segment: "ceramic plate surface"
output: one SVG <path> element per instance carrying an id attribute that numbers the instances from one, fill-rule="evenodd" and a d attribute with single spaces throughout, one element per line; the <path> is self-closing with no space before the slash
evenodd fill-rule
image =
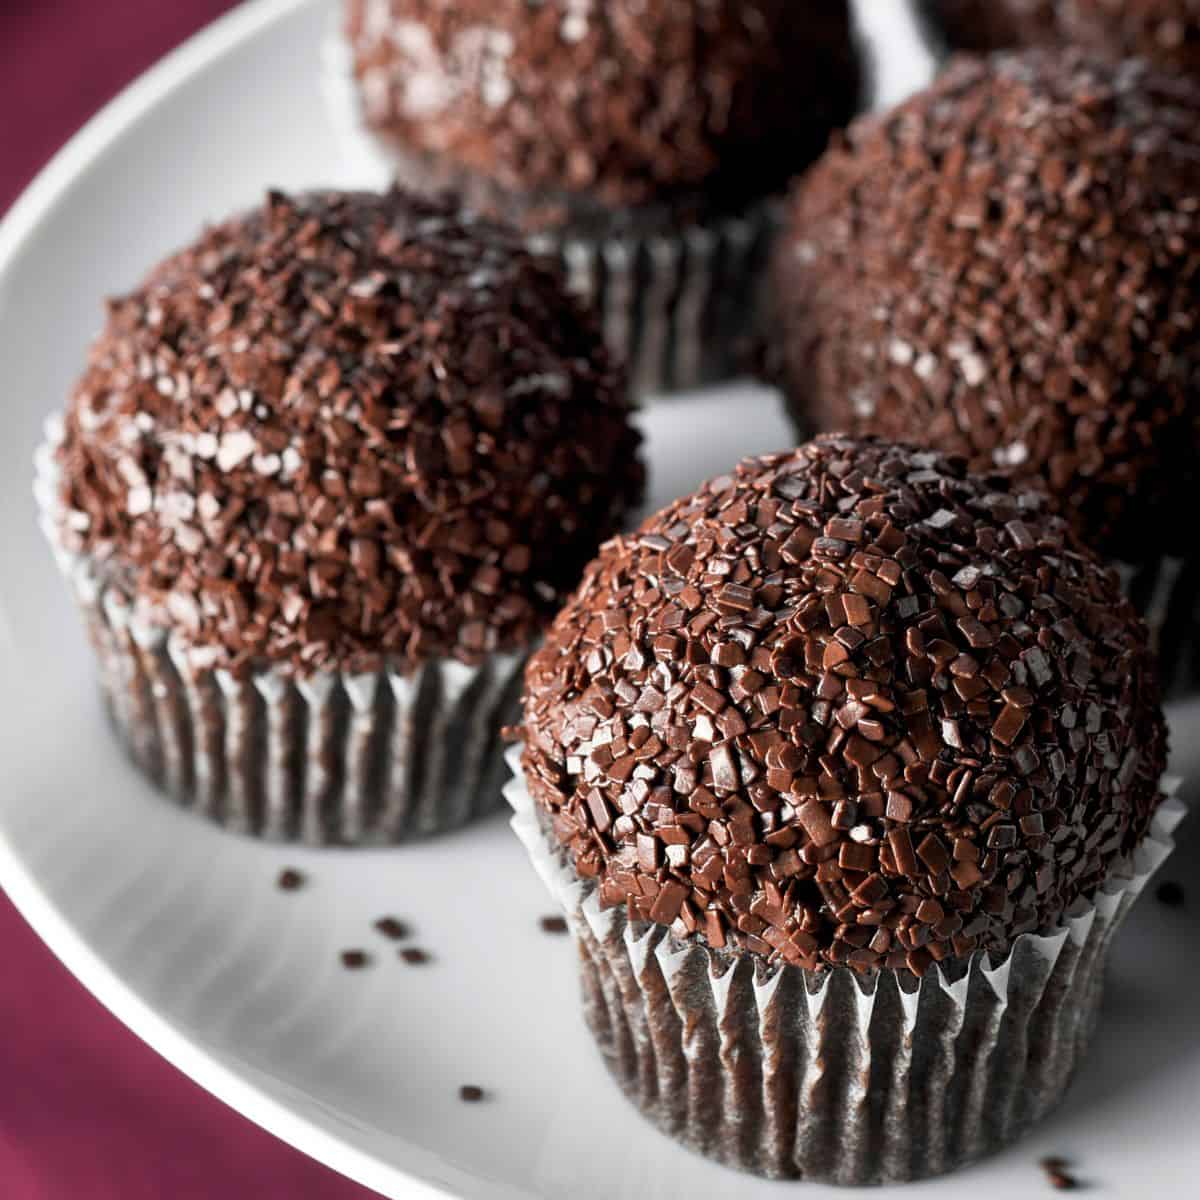
<path id="1" fill-rule="evenodd" d="M 289 0 L 244 7 L 166 61 L 93 122 L 47 170 L 0 228 L 0 347 L 6 410 L 0 449 L 0 882 L 57 954 L 122 1020 L 206 1088 L 299 1148 L 388 1196 L 674 1200 L 703 1196 L 823 1198 L 846 1193 L 745 1178 L 691 1156 L 643 1124 L 609 1080 L 578 1015 L 572 945 L 538 927 L 552 906 L 502 817 L 431 844 L 388 851 L 314 852 L 238 840 L 170 808 L 127 766 L 104 724 L 80 627 L 35 526 L 30 460 L 44 417 L 61 404 L 101 318 L 101 296 L 131 286 L 155 258 L 188 240 L 203 222 L 255 201 L 265 187 L 350 183 L 315 83 L 327 5 Z M 1046 1189 L 1035 1161 L 1050 1152 L 1070 1156 L 1103 1196 L 1195 1195 L 1200 1052 L 1200 830 L 1187 828 L 1167 874 L 1194 882 L 1188 908 L 1172 911 L 1145 899 L 1119 939 L 1098 1045 L 1063 1108 L 1038 1134 L 1002 1156 L 952 1178 L 874 1195 L 1008 1200 Z M 725 470 L 737 456 L 785 446 L 788 434 L 770 394 L 744 387 L 663 405 L 644 416 L 658 504 Z M 410 922 L 431 963 L 409 967 L 370 926 L 388 913 Z M 1175 713 L 1176 770 L 1200 776 L 1200 709 Z M 374 956 L 368 970 L 343 970 L 338 953 L 358 946 Z M 286 865 L 303 871 L 308 886 L 286 895 L 274 883 Z M 465 1106 L 456 1093 L 469 1082 L 488 1089 L 488 1102 Z"/>

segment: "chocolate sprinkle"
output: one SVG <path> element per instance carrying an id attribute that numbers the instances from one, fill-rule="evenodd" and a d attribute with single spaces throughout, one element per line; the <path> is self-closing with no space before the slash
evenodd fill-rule
<path id="1" fill-rule="evenodd" d="M 280 891 L 296 891 L 303 887 L 306 881 L 305 876 L 298 870 L 291 868 L 285 868 L 280 873 L 277 879 L 277 886 Z"/>
<path id="2" fill-rule="evenodd" d="M 1184 889 L 1177 881 L 1167 880 L 1159 884 L 1154 895 L 1158 902 L 1167 907 L 1178 908 L 1184 905 L 1186 897 Z"/>
<path id="3" fill-rule="evenodd" d="M 1081 1186 L 1080 1182 L 1069 1170 L 1070 1165 L 1069 1161 L 1059 1157 L 1049 1157 L 1042 1160 L 1039 1164 L 1044 1172 L 1050 1185 L 1057 1190 L 1078 1190 Z"/>
<path id="4" fill-rule="evenodd" d="M 889 113 L 864 119 L 802 179 L 793 196 L 789 230 L 777 248 L 774 270 L 782 374 L 799 424 L 914 440 L 967 457 L 974 470 L 1009 472 L 1027 486 L 1045 486 L 1084 538 L 1104 555 L 1139 562 L 1156 553 L 1189 551 L 1195 536 L 1189 516 L 1200 479 L 1200 315 L 1200 85 L 1136 62 L 1114 64 L 1072 49 L 959 60 L 928 90 Z"/>
<path id="5" fill-rule="evenodd" d="M 564 917 L 560 915 L 551 915 L 541 917 L 539 924 L 543 932 L 558 935 L 568 933 L 568 925 Z"/>
<path id="6" fill-rule="evenodd" d="M 479 1102 L 483 1100 L 485 1096 L 483 1089 L 475 1085 L 462 1085 L 459 1090 L 459 1096 L 462 1101 L 470 1103 Z"/>
<path id="7" fill-rule="evenodd" d="M 342 963 L 345 968 L 353 970 L 361 969 L 369 965 L 370 959 L 366 952 L 358 949 L 350 949 L 341 951 L 340 958 Z"/>
<path id="8" fill-rule="evenodd" d="M 427 951 L 416 947 L 407 947 L 402 949 L 399 953 L 400 958 L 405 962 L 411 965 L 422 965 L 428 963 L 431 957 Z"/>
<path id="9" fill-rule="evenodd" d="M 566 296 L 558 267 L 527 252 L 517 234 L 458 212 L 448 200 L 424 201 L 394 190 L 386 195 L 318 193 L 289 197 L 273 192 L 264 207 L 216 227 L 152 272 L 140 290 L 110 303 L 108 320 L 68 407 L 62 449 L 65 546 L 89 553 L 137 602 L 136 617 L 167 628 L 203 662 L 240 671 L 265 661 L 305 673 L 333 665 L 348 671 L 376 670 L 384 658 L 400 670 L 445 655 L 475 666 L 492 653 L 534 642 L 590 554 L 640 493 L 642 476 L 624 388 L 591 316 Z"/>
<path id="10" fill-rule="evenodd" d="M 493 0 L 391 0 L 390 6 L 349 0 L 346 21 L 366 123 L 400 154 L 418 157 L 421 171 L 405 172 L 466 193 L 472 205 L 489 208 L 489 193 L 525 200 L 523 217 L 550 224 L 560 203 L 617 209 L 716 194 L 719 206 L 736 205 L 776 190 L 823 149 L 831 130 L 849 120 L 858 105 L 860 77 L 848 0 L 826 0 L 797 7 L 796 0 L 691 0 L 669 4 L 606 0 L 602 3 L 497 3 Z"/>
<path id="11" fill-rule="evenodd" d="M 389 940 L 400 941 L 410 936 L 412 929 L 404 922 L 388 915 L 375 921 L 373 926 L 376 931 Z"/>
<path id="12" fill-rule="evenodd" d="M 1167 736 L 1145 630 L 1110 574 L 1035 494 L 1009 491 L 1007 481 L 969 475 L 962 460 L 868 439 L 824 437 L 792 453 L 749 460 L 605 546 L 527 667 L 523 765 L 530 789 L 581 877 L 598 878 L 601 900 L 719 948 L 729 945 L 806 967 L 905 968 L 920 975 L 936 961 L 1005 948 L 1021 933 L 1051 926 L 1074 901 L 1095 891 L 1116 859 L 1139 843 L 1159 802 Z M 861 534 L 850 557 L 830 557 L 819 544 L 833 522 L 860 521 Z M 653 649 L 664 629 L 682 642 L 666 657 Z M 716 665 L 730 643 L 741 651 L 737 666 Z M 651 688 L 663 701 L 647 708 L 641 700 Z M 1011 530 L 1018 513 L 1030 544 Z M 1066 713 L 1087 714 L 1090 734 Z"/>

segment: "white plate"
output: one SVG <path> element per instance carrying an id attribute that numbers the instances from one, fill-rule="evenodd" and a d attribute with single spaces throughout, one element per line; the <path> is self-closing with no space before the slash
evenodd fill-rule
<path id="1" fill-rule="evenodd" d="M 339 181 L 343 169 L 314 84 L 324 4 L 287 0 L 243 8 L 158 67 L 88 127 L 41 177 L 0 229 L 0 360 L 6 405 L 0 449 L 0 680 L 0 882 L 57 954 L 127 1024 L 196 1080 L 257 1122 L 342 1172 L 390 1196 L 633 1198 L 770 1197 L 788 1190 L 728 1172 L 689 1155 L 644 1125 L 610 1083 L 578 1016 L 571 946 L 538 930 L 549 901 L 502 819 L 426 846 L 383 852 L 311 852 L 232 839 L 164 804 L 124 762 L 103 723 L 79 626 L 35 530 L 29 462 L 44 415 L 61 404 L 101 316 L 100 296 L 131 285 L 157 256 L 190 238 L 203 221 L 255 200 L 267 184 L 294 187 Z M 1195 1194 L 1195 1104 L 1200 1089 L 1200 885 L 1184 913 L 1144 901 L 1120 941 L 1098 1046 L 1065 1106 L 1044 1130 L 1007 1154 L 955 1177 L 895 1192 L 913 1200 L 970 1189 L 981 1200 L 1038 1194 L 1044 1187 L 1035 1159 L 1050 1152 L 1069 1154 L 1111 1196 Z M 660 408 L 645 418 L 659 501 L 725 469 L 736 456 L 784 445 L 788 435 L 769 396 L 746 390 Z M 407 967 L 369 925 L 385 913 L 411 920 L 435 962 Z M 1178 720 L 1179 770 L 1200 767 L 1200 715 Z M 1200 846 L 1193 828 L 1169 872 L 1200 881 Z M 371 949 L 378 961 L 366 972 L 342 970 L 337 954 L 352 945 Z M 273 881 L 286 864 L 311 876 L 304 892 L 280 894 Z M 466 1106 L 456 1096 L 465 1082 L 488 1088 L 489 1102 Z M 838 1193 L 812 1186 L 795 1194 L 816 1199 Z"/>

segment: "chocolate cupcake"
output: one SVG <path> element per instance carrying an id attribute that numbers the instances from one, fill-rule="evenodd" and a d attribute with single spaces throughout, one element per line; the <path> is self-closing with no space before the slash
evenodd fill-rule
<path id="1" fill-rule="evenodd" d="M 586 1019 L 619 1085 L 655 1123 L 696 1150 L 757 1173 L 860 1185 L 937 1174 L 1000 1147 L 1043 1116 L 1062 1096 L 1094 1026 L 1108 943 L 1131 902 L 1168 850 L 1178 805 L 1161 806 L 1167 735 L 1145 629 L 1110 574 L 1037 495 L 967 471 L 963 460 L 878 441 L 829 436 L 789 453 L 747 461 L 604 547 L 526 668 L 521 776 L 508 787 L 518 832 L 565 907 L 580 946 Z"/>
<path id="2" fill-rule="evenodd" d="M 1083 538 L 1109 560 L 1127 564 L 1131 591 L 1156 632 L 1168 671 L 1195 676 L 1197 571 L 1188 563 L 1195 539 L 1188 513 L 1200 476 L 1200 85 L 1132 60 L 1117 66 L 1081 51 L 1035 51 L 957 62 L 928 90 L 888 114 L 864 119 L 798 183 L 773 266 L 776 356 L 791 410 L 801 430 L 848 430 L 916 441 L 967 457 L 974 470 L 1005 470 L 1023 484 L 1044 488 Z"/>
<path id="3" fill-rule="evenodd" d="M 989 0 L 985 5 L 977 0 L 922 0 L 923 11 L 931 28 L 952 48 L 979 52 L 1057 43 L 1075 43 L 1117 57 L 1141 56 L 1192 74 L 1200 74 L 1200 2 L 1196 0 Z"/>
<path id="4" fill-rule="evenodd" d="M 691 387 L 736 373 L 739 342 L 750 329 L 771 220 L 771 198 L 824 148 L 830 131 L 848 121 L 858 105 L 860 76 L 847 0 L 797 6 L 793 0 L 692 0 L 666 5 L 614 0 L 551 0 L 543 4 L 488 0 L 347 0 L 344 44 L 330 46 L 327 76 L 342 127 L 370 138 L 371 150 L 406 185 L 423 189 L 454 188 L 476 209 L 515 221 L 540 247 L 561 254 L 574 289 L 598 305 L 611 348 L 629 364 L 636 393 Z"/>
<path id="5" fill-rule="evenodd" d="M 517 698 L 522 660 L 590 555 L 639 493 L 642 477 L 623 387 L 590 316 L 566 296 L 556 265 L 531 256 L 511 230 L 462 215 L 451 204 L 393 193 L 271 195 L 261 208 L 217 226 L 153 270 L 135 292 L 110 302 L 106 326 L 38 464 L 44 526 L 83 611 L 114 722 L 137 763 L 183 804 L 239 831 L 319 842 L 385 842 L 445 829 L 495 806 L 498 730 Z"/>

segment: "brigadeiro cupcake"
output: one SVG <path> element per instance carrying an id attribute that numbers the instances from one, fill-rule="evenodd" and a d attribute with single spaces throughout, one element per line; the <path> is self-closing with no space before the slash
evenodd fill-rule
<path id="1" fill-rule="evenodd" d="M 590 316 L 565 295 L 556 265 L 531 256 L 510 230 L 459 214 L 452 204 L 393 193 L 271 195 L 262 207 L 217 226 L 153 270 L 135 292 L 110 302 L 106 325 L 38 464 L 43 524 L 83 612 L 113 720 L 136 762 L 179 801 L 237 831 L 317 842 L 386 842 L 455 826 L 497 803 L 503 765 L 497 734 L 516 701 L 523 658 L 595 549 L 639 493 L 642 475 L 624 391 Z"/>
<path id="2" fill-rule="evenodd" d="M 620 1087 L 663 1130 L 704 1154 L 763 1175 L 867 1184 L 930 1176 L 994 1150 L 1040 1119 L 1061 1097 L 1094 1027 L 1109 942 L 1123 915 L 1167 851 L 1179 806 L 1162 803 L 1166 732 L 1145 629 L 1110 574 L 1042 500 L 931 451 L 839 436 L 743 464 L 605 545 L 526 668 L 521 776 L 508 787 L 518 832 L 565 907 L 580 948 L 586 1019 Z"/>
<path id="3" fill-rule="evenodd" d="M 610 345 L 630 366 L 635 393 L 691 387 L 737 373 L 740 341 L 752 326 L 775 194 L 824 148 L 830 131 L 848 121 L 858 105 L 860 76 L 847 0 L 798 5 L 792 0 L 689 0 L 668 4 L 623 0 L 389 0 L 347 0 L 344 35 L 328 46 L 327 84 L 341 126 L 405 183 L 421 189 L 451 186 L 480 210 L 512 219 L 543 248 L 561 255 L 574 290 L 596 301 Z"/>
<path id="4" fill-rule="evenodd" d="M 1130 591 L 1155 630 L 1168 675 L 1197 677 L 1196 608 L 1200 582 L 1191 512 L 1200 475 L 1200 84 L 1132 60 L 1116 65 L 1080 51 L 1035 51 L 956 62 L 930 89 L 887 114 L 864 119 L 799 182 L 774 262 L 775 352 L 792 413 L 802 430 L 849 430 L 920 442 L 967 457 L 974 470 L 1005 469 L 1023 484 L 1043 487 L 1085 540 L 1110 561 L 1124 563 Z"/>
<path id="5" fill-rule="evenodd" d="M 1200 0 L 989 0 L 985 5 L 976 0 L 923 0 L 923 9 L 929 21 L 951 48 L 980 51 L 1063 42 L 1077 43 L 1118 57 L 1142 56 L 1182 70 L 1200 74 Z"/>

